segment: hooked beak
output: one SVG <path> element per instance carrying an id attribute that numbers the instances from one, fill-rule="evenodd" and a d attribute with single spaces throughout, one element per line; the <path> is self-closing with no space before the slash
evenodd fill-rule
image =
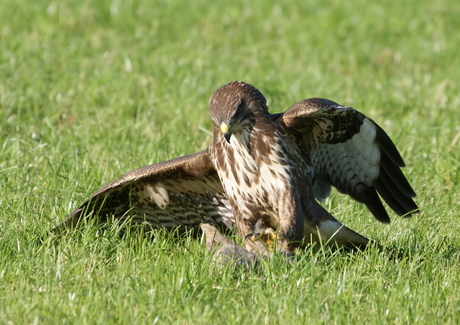
<path id="1" fill-rule="evenodd" d="M 228 143 L 230 143 L 230 139 L 232 135 L 232 132 L 231 127 L 230 127 L 224 122 L 223 121 L 220 127 L 221 132 L 224 133 L 224 137 Z"/>

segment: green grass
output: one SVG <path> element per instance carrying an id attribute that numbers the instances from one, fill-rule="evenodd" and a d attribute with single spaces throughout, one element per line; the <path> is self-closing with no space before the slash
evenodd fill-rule
<path id="1" fill-rule="evenodd" d="M 277 324 L 309 323 L 358 324 L 380 323 L 457 324 L 460 320 L 460 239 L 460 192 L 460 103 L 459 80 L 460 8 L 455 0 L 438 1 L 420 0 L 375 2 L 309 1 L 212 1 L 54 1 L 0 0 L 0 306 L 0 324 L 65 323 L 77 324 L 154 323 L 202 324 L 206 323 Z M 89 225 L 82 235 L 69 234 L 59 239 L 48 237 L 46 232 L 95 190 L 132 169 L 204 149 L 211 139 L 207 101 L 213 90 L 233 80 L 243 80 L 257 86 L 266 96 L 273 112 L 280 112 L 301 99 L 318 96 L 352 106 L 376 120 L 390 134 L 409 166 L 404 170 L 417 193 L 422 214 L 406 220 L 392 214 L 393 224 L 379 225 L 365 208 L 338 194 L 323 203 L 346 225 L 390 248 L 406 250 L 407 260 L 396 262 L 372 249 L 358 254 L 315 249 L 299 253 L 291 265 L 276 257 L 259 270 L 245 270 L 215 265 L 199 240 L 187 237 L 179 239 L 160 231 L 154 239 L 135 231 L 120 239 L 114 226 L 103 231 Z"/>

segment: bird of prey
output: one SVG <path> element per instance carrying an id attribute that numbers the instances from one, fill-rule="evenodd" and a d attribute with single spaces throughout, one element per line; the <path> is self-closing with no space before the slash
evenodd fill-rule
<path id="1" fill-rule="evenodd" d="M 133 170 L 97 191 L 77 209 L 71 213 L 54 229 L 58 231 L 77 225 L 83 217 L 97 215 L 102 223 L 112 217 L 137 223 L 146 223 L 153 228 L 198 229 L 203 223 L 209 228 L 222 230 L 234 228 L 244 238 L 247 251 L 261 252 L 275 248 L 281 252 L 292 253 L 296 248 L 315 241 L 341 246 L 365 247 L 369 240 L 344 226 L 317 202 L 329 196 L 332 186 L 359 202 L 364 203 L 378 221 L 389 224 L 390 219 L 380 197 L 399 215 L 407 217 L 419 210 L 413 199 L 415 193 L 400 169 L 405 165 L 396 147 L 381 127 L 363 114 L 349 106 L 342 106 L 328 99 L 312 98 L 301 101 L 282 113 L 270 115 L 264 95 L 248 83 L 234 81 L 216 90 L 209 100 L 210 113 L 214 126 L 212 142 L 206 150 L 193 154 Z"/>

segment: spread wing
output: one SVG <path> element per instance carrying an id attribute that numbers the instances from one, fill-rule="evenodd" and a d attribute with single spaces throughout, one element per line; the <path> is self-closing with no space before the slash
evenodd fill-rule
<path id="1" fill-rule="evenodd" d="M 97 215 L 102 223 L 112 216 L 121 220 L 130 217 L 134 223 L 142 223 L 146 222 L 154 228 L 198 228 L 201 223 L 205 222 L 219 228 L 231 228 L 233 224 L 233 217 L 228 200 L 206 150 L 195 154 L 174 159 L 169 161 L 143 167 L 130 172 L 97 191 L 78 208 L 66 217 L 54 230 L 58 232 L 68 227 L 75 227 L 84 216 Z"/>
<path id="2" fill-rule="evenodd" d="M 300 102 L 288 109 L 281 117 L 288 131 L 296 136 L 297 142 L 308 162 L 314 169 L 314 188 L 315 196 L 319 199 L 323 199 L 328 196 L 332 185 L 342 192 L 348 194 L 357 201 L 365 204 L 377 220 L 386 223 L 391 221 L 377 193 L 381 196 L 392 209 L 399 215 L 409 216 L 413 213 L 417 212 L 418 208 L 412 198 L 417 196 L 400 169 L 404 166 L 404 162 L 394 144 L 382 128 L 363 114 L 350 107 L 341 106 L 334 102 L 324 99 L 312 98 Z"/>

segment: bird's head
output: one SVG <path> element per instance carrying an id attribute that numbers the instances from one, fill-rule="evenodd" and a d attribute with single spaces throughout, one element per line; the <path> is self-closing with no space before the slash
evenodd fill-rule
<path id="1" fill-rule="evenodd" d="M 254 124 L 257 117 L 268 113 L 268 109 L 266 105 L 266 99 L 256 88 L 243 82 L 234 81 L 216 90 L 209 100 L 210 114 L 215 126 L 220 130 L 227 142 L 230 142 L 232 134 L 237 134 L 251 129 Z"/>

